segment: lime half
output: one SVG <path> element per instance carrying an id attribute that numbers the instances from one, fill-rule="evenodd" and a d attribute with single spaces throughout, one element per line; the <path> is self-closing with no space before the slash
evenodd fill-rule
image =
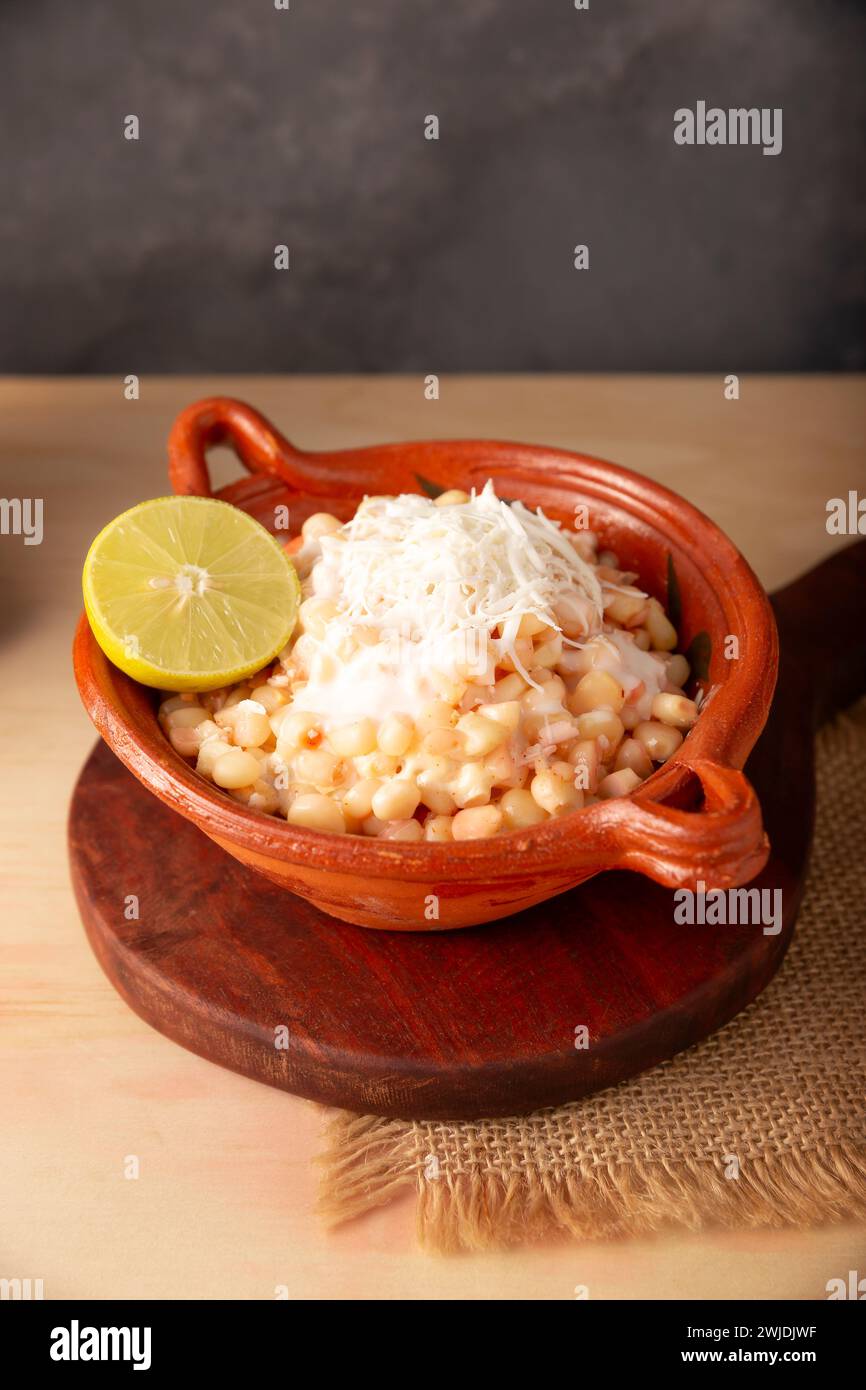
<path id="1" fill-rule="evenodd" d="M 140 683 L 168 690 L 205 690 L 233 683 L 261 669 L 284 647 L 295 626 L 301 591 L 297 574 L 281 547 L 259 522 L 235 507 L 214 499 L 175 495 L 143 502 L 118 516 L 99 533 L 87 554 L 82 579 L 85 609 L 96 640 L 111 661 Z"/>

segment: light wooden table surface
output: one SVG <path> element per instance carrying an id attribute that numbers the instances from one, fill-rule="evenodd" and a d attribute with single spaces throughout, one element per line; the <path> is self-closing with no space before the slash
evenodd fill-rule
<path id="1" fill-rule="evenodd" d="M 426 401 L 420 378 L 142 379 L 140 400 L 125 401 L 121 380 L 0 381 L 0 456 L 4 497 L 43 497 L 46 533 L 40 547 L 0 535 L 2 574 L 2 840 L 0 1103 L 0 1277 L 43 1278 L 46 1298 L 269 1298 L 284 1284 L 293 1298 L 569 1299 L 580 1283 L 596 1298 L 824 1297 L 826 1280 L 866 1266 L 866 1231 L 848 1224 L 810 1232 L 674 1234 L 637 1242 L 570 1244 L 450 1260 L 423 1255 L 415 1248 L 411 1197 L 332 1235 L 322 1232 L 312 1211 L 319 1115 L 314 1106 L 211 1066 L 152 1031 L 128 1010 L 103 977 L 84 939 L 68 882 L 64 824 L 72 784 L 94 737 L 72 685 L 69 648 L 80 601 L 79 574 L 88 542 L 105 521 L 140 499 L 166 492 L 165 439 L 175 412 L 202 394 L 238 394 L 258 406 L 302 447 L 336 447 L 385 439 L 474 436 L 520 439 L 584 450 L 641 470 L 685 495 L 727 530 L 770 589 L 791 579 L 844 541 L 826 535 L 826 499 L 865 487 L 866 391 L 862 377 L 741 378 L 741 400 L 726 401 L 721 377 L 537 377 L 443 377 L 439 401 Z M 123 1179 L 124 1158 L 140 1157 L 140 1179 Z M 238 466 L 220 456 L 216 481 L 227 481 Z"/>

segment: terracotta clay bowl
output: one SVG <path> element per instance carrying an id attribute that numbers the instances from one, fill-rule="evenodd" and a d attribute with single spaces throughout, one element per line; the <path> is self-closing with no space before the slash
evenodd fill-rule
<path id="1" fill-rule="evenodd" d="M 646 780 L 631 798 L 602 802 L 531 828 L 480 841 L 447 844 L 399 843 L 310 831 L 246 808 L 204 780 L 170 747 L 157 722 L 155 694 L 110 665 L 82 616 L 74 642 L 75 673 L 85 707 L 102 737 L 143 784 L 244 864 L 335 917 L 370 927 L 403 930 L 444 930 L 496 920 L 549 898 L 606 869 L 631 869 L 670 887 L 728 888 L 751 881 L 767 860 L 768 845 L 755 792 L 740 770 L 766 721 L 776 679 L 779 652 L 775 624 L 767 597 L 746 561 L 714 523 L 678 495 L 634 473 L 603 461 L 558 449 L 478 440 L 383 445 L 328 453 L 303 453 L 291 445 L 257 412 L 238 401 L 214 397 L 186 408 L 172 428 L 169 444 L 169 474 L 176 493 L 211 495 L 206 450 L 228 441 L 251 474 L 217 494 L 251 513 L 279 535 L 288 514 L 293 535 L 312 512 L 327 510 L 346 520 L 364 495 L 479 487 L 492 476 L 499 496 L 541 506 L 553 517 L 570 524 L 580 503 L 589 507 L 589 525 L 671 615 L 693 668 L 691 694 L 704 690 L 703 712 L 676 755 Z"/>

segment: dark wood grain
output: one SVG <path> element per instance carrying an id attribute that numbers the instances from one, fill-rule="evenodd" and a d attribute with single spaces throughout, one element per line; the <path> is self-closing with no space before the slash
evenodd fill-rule
<path id="1" fill-rule="evenodd" d="M 783 890 L 784 926 L 779 936 L 764 936 L 760 926 L 679 926 L 673 921 L 672 892 L 631 873 L 611 872 L 503 922 L 440 935 L 371 932 L 336 920 L 249 872 L 142 787 L 103 744 L 92 753 L 75 791 L 70 818 L 70 851 L 74 887 L 91 943 L 106 973 L 132 1007 L 154 1027 L 198 1054 L 264 1082 L 331 1104 L 402 1117 L 453 1118 L 518 1113 L 580 1097 L 648 1068 L 718 1029 L 756 996 L 775 973 L 788 946 L 802 894 L 813 817 L 812 725 L 866 689 L 866 544 L 859 542 L 774 599 L 782 640 L 782 670 L 772 715 L 748 766 L 761 800 L 772 846 L 771 858 L 754 886 Z M 124 901 L 132 893 L 139 899 L 140 920 L 125 920 Z M 575 1027 L 589 1027 L 590 1049 L 574 1048 Z M 287 1049 L 275 1048 L 275 1029 L 286 1028 Z"/>

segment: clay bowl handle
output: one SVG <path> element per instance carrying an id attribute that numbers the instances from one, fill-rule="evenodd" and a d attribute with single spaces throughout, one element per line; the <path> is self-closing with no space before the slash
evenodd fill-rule
<path id="1" fill-rule="evenodd" d="M 248 471 L 277 478 L 294 491 L 315 491 L 318 471 L 312 457 L 296 449 L 254 408 L 240 401 L 224 397 L 211 397 L 189 405 L 175 420 L 168 441 L 169 476 L 174 493 L 207 497 L 213 496 L 206 458 L 207 449 L 221 443 L 228 442 Z"/>
<path id="2" fill-rule="evenodd" d="M 743 773 L 707 760 L 682 758 L 671 762 L 652 779 L 655 784 L 647 798 L 617 799 L 595 807 L 585 823 L 586 831 L 570 843 L 569 865 L 594 871 L 603 868 L 632 868 L 669 887 L 694 887 L 702 879 L 711 888 L 734 886 L 750 881 L 768 859 L 769 848 L 756 795 Z M 277 479 L 294 492 L 325 496 L 343 481 L 358 488 L 371 465 L 366 450 L 311 454 L 296 449 L 253 407 L 228 397 L 211 397 L 190 405 L 176 418 L 169 439 L 169 477 L 176 494 L 212 496 L 206 453 L 211 446 L 228 441 L 248 471 Z M 705 801 L 701 810 L 687 811 L 655 800 L 676 791 L 677 781 L 690 770 L 702 783 Z"/>
<path id="3" fill-rule="evenodd" d="M 588 836 L 583 846 L 589 863 L 598 864 L 600 851 L 605 867 L 633 869 L 668 887 L 695 889 L 700 880 L 711 890 L 742 885 L 755 877 L 768 860 L 769 846 L 756 793 L 742 772 L 704 758 L 667 763 L 664 771 L 674 780 L 685 770 L 696 774 L 704 792 L 704 804 L 699 810 L 684 810 L 649 799 L 622 798 L 605 803 L 599 818 L 598 839 Z"/>

